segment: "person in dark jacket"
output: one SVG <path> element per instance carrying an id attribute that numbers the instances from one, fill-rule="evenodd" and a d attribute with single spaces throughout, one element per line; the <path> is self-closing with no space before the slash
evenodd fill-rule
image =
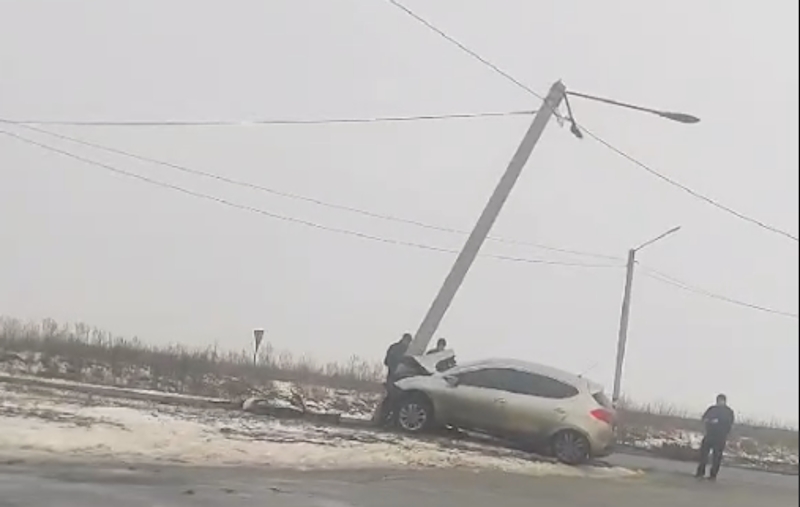
<path id="1" fill-rule="evenodd" d="M 696 473 L 696 478 L 704 478 L 710 453 L 712 456 L 712 464 L 709 477 L 710 480 L 716 480 L 720 467 L 728 436 L 733 426 L 735 418 L 733 410 L 727 404 L 727 397 L 723 394 L 719 394 L 716 399 L 716 404 L 709 407 L 703 415 L 702 420 L 705 425 L 705 435 L 701 444 L 699 464 Z"/>
<path id="2" fill-rule="evenodd" d="M 386 352 L 384 364 L 387 368 L 387 377 L 384 385 L 386 393 L 377 410 L 375 415 L 376 423 L 381 426 L 387 424 L 390 420 L 392 413 L 392 404 L 396 393 L 396 389 L 393 384 L 398 367 L 402 362 L 405 355 L 413 339 L 411 334 L 405 333 L 399 341 L 390 345 Z"/>
<path id="3" fill-rule="evenodd" d="M 405 333 L 399 341 L 392 344 L 387 350 L 384 361 L 384 364 L 387 368 L 387 378 L 386 382 L 390 383 L 394 376 L 398 367 L 402 361 L 412 341 L 412 335 L 409 333 Z"/>

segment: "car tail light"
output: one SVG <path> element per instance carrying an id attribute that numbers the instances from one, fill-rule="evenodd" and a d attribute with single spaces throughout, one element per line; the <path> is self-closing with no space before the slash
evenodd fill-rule
<path id="1" fill-rule="evenodd" d="M 614 416 L 613 412 L 603 408 L 599 408 L 591 411 L 590 414 L 596 419 L 606 423 L 612 426 L 614 421 Z"/>

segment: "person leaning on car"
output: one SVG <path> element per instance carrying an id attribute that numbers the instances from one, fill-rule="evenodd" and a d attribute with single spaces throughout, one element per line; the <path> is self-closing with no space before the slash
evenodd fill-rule
<path id="1" fill-rule="evenodd" d="M 384 361 L 384 365 L 388 368 L 386 383 L 390 384 L 412 341 L 412 335 L 409 333 L 405 333 L 399 341 L 392 344 L 387 350 Z"/>
<path id="2" fill-rule="evenodd" d="M 399 341 L 394 343 L 388 347 L 383 364 L 387 367 L 387 377 L 384 385 L 386 393 L 376 412 L 376 421 L 379 425 L 383 425 L 387 423 L 391 415 L 391 408 L 393 397 L 395 390 L 393 383 L 398 368 L 402 362 L 405 355 L 412 341 L 412 335 L 406 332 Z"/>

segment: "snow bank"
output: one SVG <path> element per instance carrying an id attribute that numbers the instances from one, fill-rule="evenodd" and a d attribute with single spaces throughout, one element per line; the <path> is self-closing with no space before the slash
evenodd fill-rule
<path id="1" fill-rule="evenodd" d="M 703 434 L 698 432 L 681 430 L 659 430 L 645 427 L 630 429 L 620 437 L 619 443 L 640 449 L 649 451 L 672 459 L 695 460 L 703 438 Z M 798 464 L 798 452 L 796 448 L 764 444 L 747 437 L 737 437 L 728 440 L 726 450 L 726 460 L 743 466 L 780 471 L 796 472 Z"/>

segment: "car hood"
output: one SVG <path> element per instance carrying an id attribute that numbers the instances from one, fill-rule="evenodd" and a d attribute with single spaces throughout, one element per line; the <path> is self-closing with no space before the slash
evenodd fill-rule
<path id="1" fill-rule="evenodd" d="M 437 365 L 442 362 L 454 358 L 455 354 L 453 350 L 448 349 L 440 352 L 414 356 L 409 356 L 409 359 L 413 361 L 417 365 L 430 375 L 437 373 Z"/>

